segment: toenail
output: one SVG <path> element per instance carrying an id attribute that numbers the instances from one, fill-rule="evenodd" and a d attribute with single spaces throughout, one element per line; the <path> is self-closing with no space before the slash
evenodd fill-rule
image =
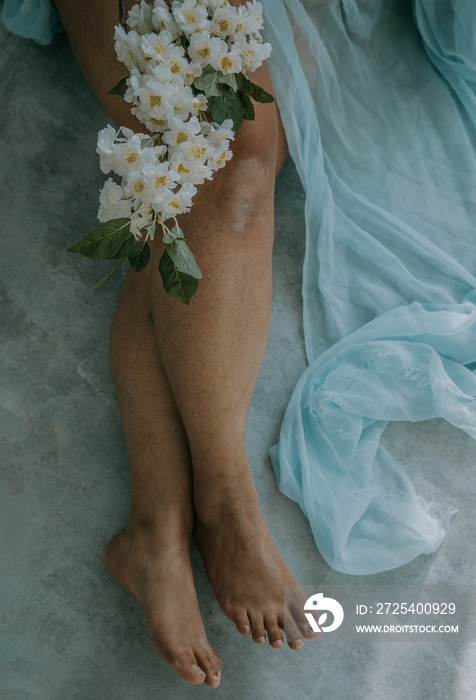
<path id="1" fill-rule="evenodd" d="M 300 639 L 299 639 L 292 641 L 292 645 L 298 648 L 301 648 L 303 645 L 304 647 L 304 640 Z"/>
<path id="2" fill-rule="evenodd" d="M 266 640 L 265 639 L 264 637 L 260 637 L 255 640 L 256 642 L 256 643 L 260 644 L 264 644 Z"/>
<path id="3" fill-rule="evenodd" d="M 219 683 L 221 679 L 221 675 L 217 674 L 216 673 L 213 677 L 213 680 L 217 682 L 218 683 Z"/>
<path id="4" fill-rule="evenodd" d="M 282 647 L 283 645 L 283 641 L 281 640 L 276 640 L 273 644 L 274 647 Z"/>
<path id="5" fill-rule="evenodd" d="M 306 628 L 306 634 L 310 636 L 318 635 L 321 633 L 320 630 L 316 632 L 310 625 L 307 625 Z"/>
<path id="6" fill-rule="evenodd" d="M 194 665 L 192 667 L 196 674 L 201 676 L 205 677 L 206 675 L 203 670 L 198 667 L 200 666 Z"/>
<path id="7" fill-rule="evenodd" d="M 251 628 L 247 625 L 245 625 L 244 627 L 243 625 L 242 631 L 245 633 L 249 633 L 250 629 Z"/>

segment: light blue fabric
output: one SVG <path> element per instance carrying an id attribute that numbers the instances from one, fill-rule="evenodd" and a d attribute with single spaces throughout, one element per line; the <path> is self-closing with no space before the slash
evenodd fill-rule
<path id="1" fill-rule="evenodd" d="M 33 39 L 40 44 L 45 45 L 50 44 L 53 38 L 53 34 L 62 30 L 62 26 L 58 16 L 50 0 L 4 0 L 2 15 L 3 21 L 8 30 L 21 36 Z"/>
<path id="2" fill-rule="evenodd" d="M 280 489 L 299 504 L 308 518 L 320 552 L 332 567 L 349 574 L 368 574 L 400 566 L 422 553 L 435 552 L 444 538 L 454 509 L 436 518 L 433 504 L 423 504 L 401 466 L 378 443 L 388 420 L 416 421 L 441 416 L 476 438 L 476 377 L 466 366 L 476 361 L 476 2 L 467 0 L 385 0 L 264 0 L 266 33 L 274 48 L 270 68 L 291 152 L 306 192 L 307 239 L 303 286 L 305 338 L 310 365 L 293 394 L 282 425 L 279 444 L 270 451 Z"/>

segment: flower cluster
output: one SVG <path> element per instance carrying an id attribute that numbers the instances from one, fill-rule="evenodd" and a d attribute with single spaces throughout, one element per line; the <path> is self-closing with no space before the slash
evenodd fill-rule
<path id="1" fill-rule="evenodd" d="M 130 73 L 110 93 L 122 96 L 131 106 L 131 111 L 147 129 L 149 133 L 136 133 L 122 126 L 118 131 L 110 125 L 99 132 L 97 146 L 101 170 L 106 174 L 113 172 L 118 178 L 109 177 L 100 193 L 99 220 L 108 225 L 107 236 L 111 235 L 113 221 L 124 237 L 124 219 L 130 219 L 129 230 L 135 242 L 153 239 L 157 222 L 161 225 L 175 276 L 190 275 L 201 278 L 200 272 L 188 248 L 175 217 L 189 211 L 198 186 L 208 179 L 233 156 L 229 146 L 243 120 L 255 118 L 252 100 L 268 103 L 273 98 L 246 77 L 246 71 L 252 72 L 270 55 L 271 47 L 263 42 L 261 31 L 263 24 L 261 3 L 252 0 L 236 8 L 227 0 L 143 0 L 130 10 L 126 27 L 115 27 L 115 51 Z M 139 264 L 142 270 L 150 256 L 148 251 Z M 164 223 L 172 218 L 176 223 L 171 230 Z M 128 257 L 132 265 L 137 256 L 137 251 Z M 77 245 L 72 250 L 85 253 Z M 182 242 L 178 248 L 176 238 Z"/>
<path id="2" fill-rule="evenodd" d="M 234 137 L 232 120 L 227 119 L 220 125 L 207 120 L 208 100 L 207 95 L 195 89 L 193 83 L 208 66 L 224 75 L 255 70 L 269 55 L 271 47 L 263 42 L 260 31 L 263 25 L 261 4 L 257 2 L 235 7 L 226 0 L 175 0 L 171 4 L 165 0 L 154 0 L 153 4 L 143 0 L 131 9 L 127 21 L 129 32 L 118 26 L 115 31 L 115 48 L 118 57 L 130 71 L 124 98 L 133 105 L 131 110 L 153 135 L 135 134 L 125 127 L 116 132 L 110 125 L 99 133 L 97 148 L 103 173 L 112 171 L 123 178 L 120 185 L 110 178 L 101 192 L 98 218 L 102 222 L 125 216 L 132 216 L 131 230 L 137 238 L 156 220 L 163 221 L 189 210 L 198 185 L 208 179 L 232 157 L 230 142 Z"/>

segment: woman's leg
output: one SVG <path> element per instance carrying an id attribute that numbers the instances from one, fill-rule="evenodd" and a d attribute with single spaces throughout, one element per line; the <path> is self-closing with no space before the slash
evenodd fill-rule
<path id="1" fill-rule="evenodd" d="M 189 448 L 180 417 L 160 360 L 151 320 L 148 270 L 138 274 L 130 270 L 122 287 L 111 330 L 110 361 L 118 398 L 131 471 L 131 508 L 126 526 L 110 541 L 106 556 L 108 566 L 119 582 L 137 597 L 144 607 L 150 637 L 159 654 L 188 682 L 219 686 L 221 661 L 207 641 L 199 611 L 190 560 L 189 544 L 194 522 Z"/>
<path id="2" fill-rule="evenodd" d="M 149 269 L 139 274 L 129 270 L 122 288 L 111 331 L 110 346 L 110 361 L 117 392 L 131 470 L 132 503 L 127 525 L 110 541 L 106 556 L 108 567 L 119 581 L 143 603 L 151 640 L 158 651 L 187 682 L 219 686 L 221 661 L 207 641 L 198 607 L 189 554 L 189 541 L 192 533 L 194 517 L 191 488 L 191 469 L 188 442 L 157 350 L 150 305 Z M 57 0 L 56 4 L 79 64 L 96 94 L 116 122 L 136 130 L 144 130 L 131 114 L 129 106 L 120 98 L 108 96 L 106 92 L 124 76 L 126 68 L 116 60 L 113 44 L 113 28 L 118 20 L 117 0 L 104 0 L 99 4 L 93 0 Z"/>
<path id="3" fill-rule="evenodd" d="M 161 356 L 189 441 L 193 467 L 194 506 L 197 516 L 195 536 L 206 565 L 208 575 L 222 609 L 243 634 L 251 633 L 256 643 L 264 643 L 267 634 L 272 646 L 279 647 L 284 642 L 280 631 L 286 619 L 289 640 L 294 649 L 303 646 L 303 634 L 294 623 L 292 615 L 283 609 L 284 586 L 297 583 L 274 545 L 262 515 L 247 460 L 245 430 L 249 406 L 267 342 L 270 317 L 272 284 L 271 263 L 274 229 L 274 194 L 275 176 L 287 151 L 276 105 L 257 105 L 255 122 L 245 122 L 233 145 L 234 158 L 212 181 L 199 188 L 191 213 L 181 218 L 180 224 L 202 270 L 204 278 L 190 306 L 186 307 L 165 295 L 159 275 L 154 274 L 161 251 L 160 242 L 154 252 L 151 275 L 152 311 Z M 273 89 L 265 66 L 254 72 L 253 79 L 269 91 Z M 306 625 L 301 607 L 298 622 Z"/>
<path id="4" fill-rule="evenodd" d="M 156 265 L 161 243 L 154 248 L 154 263 L 148 273 L 129 273 L 123 289 L 111 337 L 111 358 L 131 462 L 133 482 L 133 504 L 127 528 L 110 543 L 108 561 L 118 578 L 143 601 L 157 649 L 190 680 L 191 653 L 207 672 L 207 682 L 213 683 L 214 652 L 205 644 L 198 618 L 192 636 L 182 627 L 173 581 L 160 579 L 159 568 L 150 563 L 155 558 L 162 564 L 170 554 L 166 547 L 171 540 L 175 551 L 184 552 L 179 569 L 193 600 L 189 608 L 197 613 L 184 533 L 189 531 L 191 514 L 188 447 L 181 420 L 185 423 L 193 459 L 195 505 L 199 518 L 195 533 L 221 606 L 242 632 L 252 630 L 253 638 L 261 644 L 266 630 L 274 647 L 282 644 L 280 630 L 287 614 L 290 630 L 295 623 L 283 608 L 283 585 L 296 583 L 271 540 L 260 511 L 247 462 L 244 431 L 248 407 L 266 343 L 270 313 L 274 177 L 286 155 L 285 141 L 275 106 L 257 106 L 257 121 L 242 128 L 234 145 L 234 159 L 214 180 L 200 188 L 192 213 L 181 222 L 205 276 L 190 307 L 186 308 L 163 293 Z M 104 95 L 126 72 L 115 59 L 112 43 L 112 26 L 117 20 L 116 0 L 107 0 L 99 7 L 92 1 L 58 0 L 57 4 L 79 62 L 96 93 L 118 123 L 138 128 L 123 100 Z M 164 538 L 162 511 L 166 500 L 178 516 Z M 157 598 L 167 599 L 170 614 L 157 619 Z M 295 625 L 290 644 L 299 649 L 303 633 Z M 264 68 L 253 77 L 269 89 L 269 76 Z M 182 640 L 188 644 L 188 661 L 183 662 Z M 150 335 L 152 328 L 161 351 L 159 355 Z M 146 285 L 151 278 L 151 308 Z M 242 492 L 237 499 L 237 482 Z"/>

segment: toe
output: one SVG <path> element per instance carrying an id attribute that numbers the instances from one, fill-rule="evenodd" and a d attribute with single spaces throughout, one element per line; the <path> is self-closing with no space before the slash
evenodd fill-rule
<path id="1" fill-rule="evenodd" d="M 251 622 L 252 632 L 252 638 L 256 643 L 261 645 L 265 644 L 266 640 L 266 632 L 262 615 L 258 613 L 254 614 L 248 614 Z"/>
<path id="2" fill-rule="evenodd" d="M 285 629 L 286 639 L 289 647 L 294 650 L 301 649 L 304 645 L 304 640 L 303 635 L 291 614 L 290 614 L 288 610 L 285 614 Z"/>
<path id="3" fill-rule="evenodd" d="M 192 684 L 202 684 L 206 679 L 206 674 L 199 664 L 192 651 L 185 653 L 176 653 L 173 659 L 170 660 L 166 659 L 182 679 Z"/>
<path id="4" fill-rule="evenodd" d="M 220 685 L 221 675 L 221 661 L 216 653 L 211 646 L 207 645 L 207 647 L 203 647 L 199 650 L 196 650 L 195 654 L 200 667 L 206 673 L 205 684 L 210 687 L 217 687 Z"/>
<path id="5" fill-rule="evenodd" d="M 249 635 L 251 631 L 251 624 L 248 615 L 247 611 L 244 609 L 240 609 L 235 613 L 234 620 L 237 628 L 240 633 L 244 635 Z"/>
<path id="6" fill-rule="evenodd" d="M 179 638 L 175 635 L 166 636 L 166 632 L 171 630 L 165 625 L 161 624 L 162 620 L 153 618 L 148 620 L 148 629 L 150 638 L 156 650 L 168 664 L 169 663 L 179 676 L 186 681 L 193 684 L 199 684 L 204 682 L 206 678 L 206 674 L 195 654 L 189 642 Z"/>
<path id="7" fill-rule="evenodd" d="M 292 609 L 292 616 L 294 621 L 301 633 L 304 639 L 310 640 L 315 639 L 320 636 L 321 632 L 320 631 L 316 632 L 313 629 L 306 618 L 302 609 Z"/>
<path id="8" fill-rule="evenodd" d="M 265 625 L 267 632 L 269 642 L 272 647 L 277 649 L 283 647 L 284 644 L 282 635 L 277 620 L 274 616 L 265 617 Z"/>

